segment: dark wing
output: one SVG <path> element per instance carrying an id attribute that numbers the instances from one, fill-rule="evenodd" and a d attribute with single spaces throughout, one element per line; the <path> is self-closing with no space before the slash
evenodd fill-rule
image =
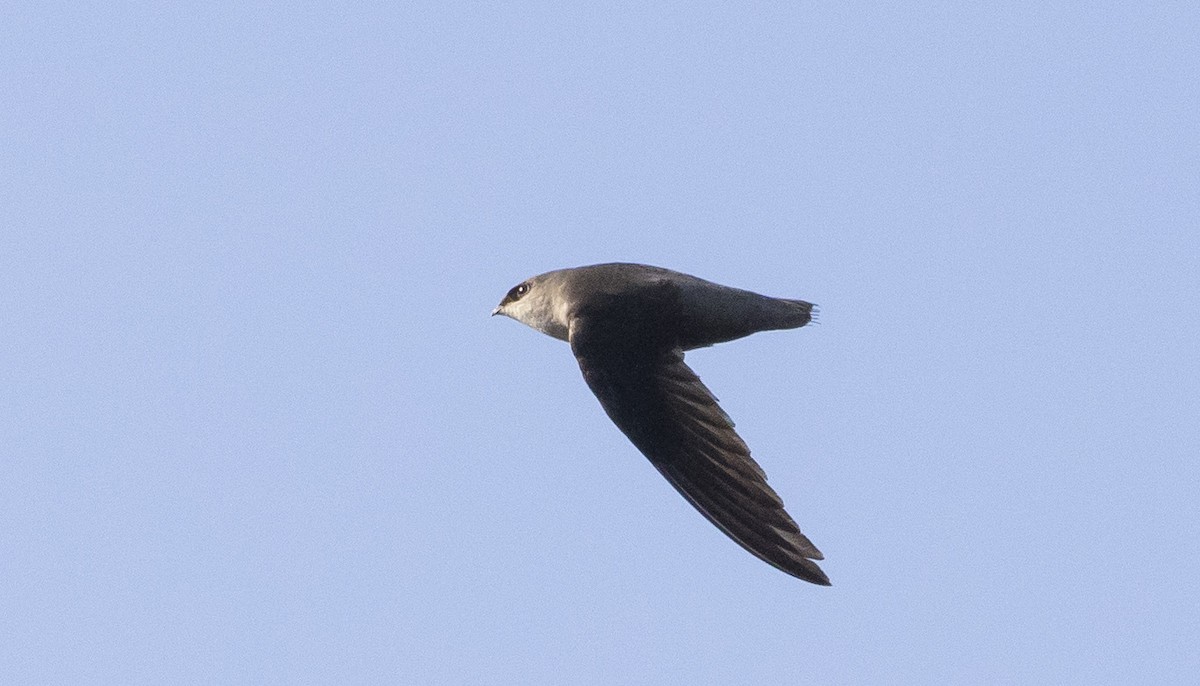
<path id="1" fill-rule="evenodd" d="M 824 559 L 819 550 L 803 535 L 766 479 L 714 396 L 686 364 L 671 335 L 672 292 L 665 286 L 634 297 L 609 298 L 575 314 L 570 325 L 570 342 L 585 379 L 610 418 L 666 478 L 705 517 L 751 553 L 787 573 L 815 584 L 829 585 L 829 579 L 812 560 Z"/>

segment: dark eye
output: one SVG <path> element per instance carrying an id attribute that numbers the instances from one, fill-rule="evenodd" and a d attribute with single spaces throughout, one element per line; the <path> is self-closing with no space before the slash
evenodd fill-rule
<path id="1" fill-rule="evenodd" d="M 524 282 L 510 289 L 503 300 L 502 305 L 518 301 L 530 290 L 530 286 L 528 282 Z"/>

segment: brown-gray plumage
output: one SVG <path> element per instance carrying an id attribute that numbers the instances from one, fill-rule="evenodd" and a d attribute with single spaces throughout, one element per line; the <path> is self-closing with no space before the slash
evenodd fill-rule
<path id="1" fill-rule="evenodd" d="M 510 290 L 493 314 L 503 314 L 571 344 L 584 378 L 610 418 L 671 484 L 709 520 L 748 551 L 785 572 L 812 583 L 828 585 L 830 580 L 813 561 L 824 557 L 799 530 L 718 402 L 684 361 L 684 351 L 740 338 L 762 330 L 796 328 L 809 323 L 814 305 L 804 301 L 773 298 L 720 285 L 677 272 L 645 265 L 614 263 L 554 271 L 531 278 Z"/>

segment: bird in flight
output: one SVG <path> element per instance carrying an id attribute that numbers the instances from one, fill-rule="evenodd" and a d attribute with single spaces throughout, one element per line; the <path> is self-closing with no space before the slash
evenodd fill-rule
<path id="1" fill-rule="evenodd" d="M 718 284 L 667 269 L 639 264 L 609 263 L 552 271 L 533 277 L 511 288 L 494 311 L 570 344 L 586 382 L 612 420 L 669 482 L 706 518 L 746 550 L 784 572 L 814 584 L 830 585 L 828 578 L 814 561 L 824 557 L 798 528 L 747 447 L 714 396 L 684 362 L 684 351 L 742 338 L 758 331 L 799 328 L 811 321 L 814 304 L 800 300 L 774 298 Z"/>

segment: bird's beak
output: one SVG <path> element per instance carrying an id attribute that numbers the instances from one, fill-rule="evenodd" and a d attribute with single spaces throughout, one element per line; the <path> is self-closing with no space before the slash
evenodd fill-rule
<path id="1" fill-rule="evenodd" d="M 491 316 L 494 316 L 501 313 L 501 308 L 502 307 L 498 306 L 491 311 Z"/>

